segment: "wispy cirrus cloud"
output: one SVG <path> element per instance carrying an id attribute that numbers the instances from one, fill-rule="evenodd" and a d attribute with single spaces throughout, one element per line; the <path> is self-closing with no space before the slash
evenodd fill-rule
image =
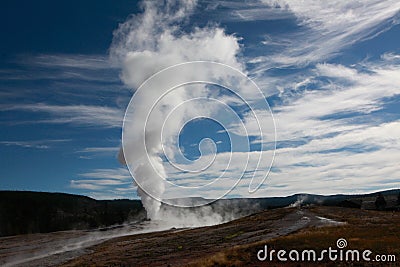
<path id="1" fill-rule="evenodd" d="M 74 153 L 79 154 L 79 159 L 88 159 L 88 160 L 100 157 L 108 157 L 112 155 L 116 158 L 118 158 L 118 152 L 121 148 L 118 146 L 114 146 L 116 147 L 87 147 L 77 151 Z"/>
<path id="2" fill-rule="evenodd" d="M 205 6 L 205 10 L 210 12 L 211 19 L 213 19 L 224 22 L 263 21 L 268 21 L 282 19 L 293 19 L 294 17 L 292 13 L 284 6 L 281 6 L 279 2 L 274 2 L 269 5 L 264 3 L 265 2 L 255 0 L 249 1 L 232 0 L 230 1 L 207 1 L 200 1 Z"/>
<path id="3" fill-rule="evenodd" d="M 124 113 L 124 111 L 119 108 L 102 106 L 78 105 L 52 105 L 41 103 L 29 104 L 5 105 L 0 105 L 0 111 L 20 111 L 40 113 L 44 113 L 49 115 L 49 118 L 36 120 L 35 123 L 73 124 L 83 126 L 97 126 L 108 128 L 121 127 Z"/>
<path id="4" fill-rule="evenodd" d="M 32 55 L 19 55 L 8 63 L 9 68 L 3 68 L 0 72 L 0 80 L 13 80 L 17 81 L 30 80 L 77 80 L 81 81 L 113 84 L 120 84 L 118 74 L 118 70 L 110 61 L 107 55 L 59 54 L 34 54 Z"/>
<path id="5" fill-rule="evenodd" d="M 14 61 L 17 63 L 30 66 L 42 67 L 53 68 L 59 67 L 60 68 L 73 68 L 80 69 L 93 70 L 110 69 L 115 68 L 109 60 L 108 56 L 104 55 L 97 55 L 75 54 L 37 54 L 39 55 L 24 56 L 20 56 Z"/>
<path id="6" fill-rule="evenodd" d="M 275 53 L 260 56 L 249 60 L 257 64 L 254 72 L 262 72 L 272 67 L 284 67 L 303 66 L 324 61 L 343 52 L 343 49 L 348 47 L 356 43 L 373 37 L 389 29 L 399 23 L 400 2 L 396 1 L 388 1 L 370 0 L 361 2 L 357 1 L 343 1 L 339 0 L 331 1 L 327 1 L 313 0 L 306 3 L 299 1 L 284 0 L 279 1 L 261 0 L 267 7 L 276 8 L 277 6 L 293 14 L 297 19 L 296 23 L 299 29 L 293 32 L 282 35 L 266 36 L 264 45 L 269 46 L 279 44 L 279 49 L 274 49 Z M 248 15 L 244 20 L 251 20 L 251 15 Z M 259 15 L 254 15 L 253 20 L 257 20 Z"/>
<path id="7" fill-rule="evenodd" d="M 85 173 L 79 174 L 79 176 L 88 178 L 101 179 L 109 179 L 121 181 L 129 181 L 133 180 L 129 172 L 126 168 L 117 168 L 115 169 L 95 169 L 94 171 Z"/>
<path id="8" fill-rule="evenodd" d="M 77 151 L 77 153 L 89 153 L 106 152 L 115 152 L 119 151 L 120 148 L 118 147 L 88 147 L 81 150 Z"/>
<path id="9" fill-rule="evenodd" d="M 96 169 L 92 171 L 84 173 L 78 174 L 79 179 L 74 179 L 70 180 L 69 188 L 84 190 L 89 190 L 88 194 L 93 197 L 99 199 L 126 198 L 132 198 L 137 195 L 134 194 L 136 188 L 134 184 L 131 176 L 129 172 L 126 168 L 117 168 L 113 169 Z"/>
<path id="10" fill-rule="evenodd" d="M 85 181 L 75 180 L 71 180 L 70 183 L 70 188 L 77 189 L 95 190 L 103 190 L 104 188 L 103 186 L 91 183 L 86 183 Z"/>
<path id="11" fill-rule="evenodd" d="M 2 145 L 9 146 L 16 146 L 25 148 L 42 149 L 48 149 L 52 147 L 55 143 L 60 143 L 72 141 L 69 139 L 59 139 L 53 140 L 55 139 L 51 139 L 49 140 L 40 140 L 20 141 L 0 141 L 1 146 Z"/>
<path id="12" fill-rule="evenodd" d="M 400 65 L 386 60 L 382 60 L 378 62 L 365 62 L 360 65 L 349 67 L 338 64 L 318 64 L 310 71 L 305 72 L 310 76 L 304 76 L 301 81 L 290 83 L 284 81 L 288 86 L 279 95 L 281 102 L 273 108 L 274 116 L 277 127 L 278 141 L 290 140 L 303 137 L 317 137 L 336 132 L 355 129 L 367 124 L 373 125 L 382 121 L 385 117 L 376 116 L 377 121 L 373 120 L 366 121 L 361 118 L 385 108 L 386 100 L 400 95 Z M 250 134 L 258 129 L 256 124 L 248 124 L 246 128 Z M 285 94 L 285 91 L 296 92 L 293 94 Z M 270 115 L 266 113 L 266 118 Z M 309 87 L 314 89 L 307 89 Z"/>
<path id="13" fill-rule="evenodd" d="M 380 62 L 364 63 L 361 70 L 334 64 L 320 64 L 315 67 L 315 76 L 327 79 L 325 83 L 319 82 L 318 90 L 304 91 L 295 97 L 285 105 L 276 108 L 275 116 L 277 124 L 279 140 L 286 140 L 292 142 L 299 140 L 303 141 L 291 147 L 285 147 L 278 149 L 274 166 L 283 171 L 278 174 L 272 173 L 270 177 L 272 185 L 279 178 L 287 184 L 287 188 L 302 188 L 307 192 L 324 192 L 329 193 L 361 191 L 366 192 L 382 189 L 397 188 L 399 171 L 396 167 L 396 160 L 399 156 L 399 141 L 397 137 L 400 130 L 400 122 L 397 116 L 391 116 L 384 111 L 388 99 L 394 98 L 398 100 L 400 93 L 400 68 L 398 64 L 392 64 L 385 59 Z M 283 191 L 274 188 L 270 191 Z"/>

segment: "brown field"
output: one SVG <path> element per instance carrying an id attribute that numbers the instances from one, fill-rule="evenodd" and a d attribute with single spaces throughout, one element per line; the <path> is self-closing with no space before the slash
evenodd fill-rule
<path id="1" fill-rule="evenodd" d="M 311 266 L 312 262 L 288 262 L 284 264 L 276 260 L 272 262 L 265 261 L 261 263 L 257 258 L 257 252 L 266 245 L 271 249 L 299 250 L 306 249 L 313 249 L 318 252 L 329 247 L 336 248 L 336 239 L 345 238 L 348 243 L 347 249 L 369 250 L 373 252 L 371 258 L 378 254 L 395 255 L 397 261 L 389 263 L 368 262 L 322 261 L 314 266 L 400 266 L 400 212 L 378 211 L 370 211 L 358 209 L 334 207 L 311 206 L 300 209 L 296 208 L 284 208 L 262 212 L 220 225 L 193 229 L 179 230 L 172 230 L 161 232 L 119 237 L 94 246 L 85 254 L 66 262 L 61 266 Z M 330 221 L 319 217 L 335 220 Z M 334 221 L 343 223 L 338 224 Z"/>

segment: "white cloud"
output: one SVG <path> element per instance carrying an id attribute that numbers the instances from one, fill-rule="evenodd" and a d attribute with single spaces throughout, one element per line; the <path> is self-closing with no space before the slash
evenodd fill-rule
<path id="1" fill-rule="evenodd" d="M 283 19 L 293 18 L 293 16 L 284 6 L 283 8 L 277 3 L 272 3 L 272 5 L 267 5 L 261 1 L 253 0 L 242 1 L 240 0 L 232 0 L 228 1 L 212 1 L 208 2 L 204 12 L 208 12 L 211 20 L 215 20 L 223 22 L 228 22 L 257 21 L 261 21 Z M 203 3 L 208 1 L 202 1 Z"/>
<path id="2" fill-rule="evenodd" d="M 70 180 L 69 187 L 82 190 L 89 190 L 89 195 L 97 199 L 109 199 L 132 198 L 136 196 L 135 192 L 136 187 L 131 176 L 129 172 L 126 168 L 117 168 L 115 169 L 96 169 L 90 172 L 78 174 L 78 176 L 82 178 Z"/>
<path id="3" fill-rule="evenodd" d="M 121 182 L 132 181 L 132 178 L 129 172 L 126 168 L 118 168 L 116 169 L 95 169 L 94 171 L 85 173 L 79 174 L 79 176 L 87 178 L 92 178 L 99 179 L 100 182 L 101 180 L 102 179 L 108 179 L 107 181 L 115 180 L 119 180 Z M 93 181 L 97 181 L 95 180 L 90 180 Z"/>
<path id="4" fill-rule="evenodd" d="M 97 126 L 110 128 L 111 127 L 121 127 L 124 113 L 122 109 L 116 108 L 99 106 L 79 105 L 52 105 L 41 103 L 29 104 L 5 105 L 1 105 L 0 110 L 5 111 L 22 111 L 46 113 L 50 115 L 49 119 L 34 121 L 34 123 L 66 123 L 84 126 Z"/>
<path id="5" fill-rule="evenodd" d="M 111 84 L 116 85 L 120 83 L 117 70 L 110 61 L 108 57 L 104 55 L 60 54 L 37 54 L 35 55 L 19 55 L 12 61 L 13 65 L 19 66 L 16 68 L 2 69 L 0 72 L 0 80 L 42 80 L 59 81 L 64 80 L 73 81 L 86 82 L 107 83 L 108 87 Z"/>
<path id="6" fill-rule="evenodd" d="M 105 187 L 96 184 L 90 183 L 86 183 L 82 181 L 77 180 L 71 180 L 70 183 L 70 187 L 76 189 L 96 190 L 103 190 L 104 188 Z"/>
<path id="7" fill-rule="evenodd" d="M 383 113 L 375 113 L 384 108 L 388 98 L 400 97 L 400 68 L 391 58 L 384 57 L 380 62 L 364 62 L 362 66 L 347 67 L 335 64 L 318 64 L 310 75 L 319 82 L 316 90 L 305 90 L 287 98 L 282 104 L 274 108 L 277 125 L 278 141 L 284 141 L 294 146 L 282 147 L 277 150 L 273 169 L 262 189 L 253 194 L 248 193 L 249 178 L 244 177 L 232 194 L 247 197 L 288 195 L 301 192 L 321 194 L 368 192 L 398 187 L 400 172 L 397 167 L 397 160 L 400 156 L 400 123 L 398 116 L 388 117 Z M 172 181 L 182 185 L 201 186 L 210 180 L 216 178 L 227 169 L 225 165 L 229 160 L 227 154 L 218 156 L 211 167 L 197 176 L 177 172 L 173 169 L 167 169 Z M 241 173 L 240 163 L 246 161 L 246 154 L 233 152 L 233 167 L 230 171 L 231 178 L 217 182 L 213 192 L 206 188 L 195 189 L 191 193 L 212 197 L 227 191 L 232 184 L 232 180 L 239 178 Z M 256 133 L 257 125 L 252 122 L 245 125 L 250 134 Z M 257 177 L 265 173 L 269 165 L 263 161 L 259 172 L 255 173 Z M 238 134 L 246 134 L 234 129 L 229 129 Z M 256 156 L 258 152 L 252 151 L 250 157 Z M 271 135 L 266 135 L 266 140 L 271 141 Z M 255 165 L 250 165 L 249 170 L 255 169 Z M 356 113 L 355 115 L 343 116 L 350 113 Z M 265 112 L 265 117 L 268 118 L 269 114 Z M 174 191 L 168 192 L 173 195 Z"/>
<path id="8" fill-rule="evenodd" d="M 282 104 L 273 108 L 274 116 L 277 128 L 278 141 L 291 140 L 298 138 L 309 137 L 316 137 L 334 133 L 353 130 L 364 126 L 360 119 L 357 123 L 352 122 L 357 115 L 366 114 L 382 109 L 385 104 L 385 99 L 400 95 L 400 66 L 391 64 L 385 60 L 381 62 L 369 63 L 364 65 L 365 70 L 359 71 L 355 68 L 346 67 L 342 65 L 330 64 L 317 64 L 311 77 L 326 77 L 328 80 L 324 82 L 320 81 L 317 83 L 318 87 L 316 90 L 305 90 L 293 96 L 282 96 L 284 100 Z M 257 126 L 253 123 L 246 123 L 246 129 L 250 134 L 258 132 Z M 264 112 L 265 118 L 260 121 L 266 121 L 270 118 L 268 112 Z M 349 113 L 358 113 L 347 118 L 342 116 Z M 271 136 L 266 136 L 266 140 L 271 140 Z M 288 88 L 289 91 L 294 88 Z M 241 134 L 238 130 L 236 133 Z"/>
<path id="9" fill-rule="evenodd" d="M 69 139 L 59 139 L 53 140 L 55 139 L 49 139 L 51 140 L 47 140 L 21 141 L 0 141 L 0 144 L 7 146 L 17 146 L 25 148 L 44 149 L 48 149 L 52 147 L 55 144 L 53 143 L 58 143 L 72 141 Z"/>
<path id="10" fill-rule="evenodd" d="M 327 82 L 318 83 L 319 88 L 311 91 L 306 90 L 289 99 L 282 105 L 275 108 L 275 118 L 277 125 L 278 141 L 303 141 L 291 147 L 284 147 L 277 150 L 274 166 L 280 172 L 272 172 L 264 189 L 258 192 L 256 196 L 269 195 L 285 195 L 302 192 L 325 194 L 368 192 L 385 189 L 397 188 L 399 183 L 399 172 L 396 161 L 400 157 L 399 150 L 400 144 L 399 140 L 400 124 L 397 117 L 385 117 L 385 113 L 372 113 L 383 109 L 386 103 L 386 99 L 400 96 L 400 70 L 399 65 L 394 64 L 383 57 L 384 61 L 371 63 L 363 63 L 362 71 L 340 65 L 328 64 L 320 64 L 316 66 L 313 76 L 328 78 Z M 357 113 L 346 117 L 342 114 Z M 246 193 L 243 188 L 237 192 Z M 283 183 L 283 187 L 273 187 Z"/>
<path id="11" fill-rule="evenodd" d="M 120 149 L 120 147 L 88 147 L 86 148 L 85 148 L 76 152 L 77 153 L 95 153 L 93 154 L 102 153 L 115 153 L 119 151 Z"/>
<path id="12" fill-rule="evenodd" d="M 397 167 L 397 160 L 400 156 L 400 143 L 397 137 L 400 131 L 400 121 L 374 126 L 353 133 L 351 132 L 331 138 L 315 140 L 305 145 L 294 148 L 286 148 L 278 149 L 272 171 L 259 191 L 253 194 L 249 194 L 248 187 L 250 180 L 248 176 L 243 177 L 238 186 L 232 191 L 231 195 L 246 197 L 282 196 L 298 193 L 331 194 L 346 193 L 350 194 L 355 193 L 371 192 L 379 190 L 398 188 L 400 171 Z M 240 178 L 241 170 L 233 169 L 229 176 L 215 183 L 211 188 L 203 187 L 210 179 L 215 179 L 226 170 L 224 164 L 228 161 L 227 157 L 215 161 L 212 167 L 200 175 L 193 175 L 178 173 L 174 173 L 171 177 L 180 179 L 176 183 L 200 187 L 188 190 L 188 194 L 212 198 L 228 191 L 236 180 Z M 246 161 L 247 157 L 245 153 L 233 153 L 232 157 L 236 159 L 233 163 L 234 167 L 238 161 Z M 268 166 L 263 162 L 257 172 L 255 172 L 256 177 L 266 173 Z M 180 197 L 173 188 L 167 188 L 166 192 L 168 197 Z M 355 145 L 363 145 L 361 151 L 351 150 Z M 256 156 L 257 152 L 251 152 L 250 157 Z M 254 166 L 249 166 L 249 170 L 255 170 Z M 351 149 L 341 150 L 345 147 Z"/>
<path id="13" fill-rule="evenodd" d="M 110 62 L 108 57 L 103 55 L 95 55 L 73 54 L 39 54 L 28 57 L 24 56 L 24 57 L 21 56 L 15 60 L 18 63 L 23 64 L 31 66 L 53 68 L 73 68 L 90 70 L 94 70 L 109 69 L 114 68 Z"/>
<path id="14" fill-rule="evenodd" d="M 272 38 L 269 36 L 264 44 L 268 45 L 272 44 L 281 43 L 281 49 L 272 55 L 260 55 L 258 67 L 256 71 L 262 71 L 271 67 L 284 66 L 302 66 L 311 63 L 322 62 L 342 52 L 343 49 L 363 40 L 371 38 L 400 22 L 396 17 L 400 10 L 400 4 L 397 0 L 387 1 L 372 0 L 364 1 L 351 1 L 337 0 L 333 1 L 313 0 L 305 2 L 293 0 L 272 1 L 268 0 L 261 1 L 268 6 L 278 5 L 294 14 L 298 20 L 299 30 L 293 33 L 286 34 L 282 37 L 278 35 Z"/>
<path id="15" fill-rule="evenodd" d="M 393 53 L 384 53 L 381 58 L 386 61 L 399 61 L 400 59 L 400 55 Z"/>

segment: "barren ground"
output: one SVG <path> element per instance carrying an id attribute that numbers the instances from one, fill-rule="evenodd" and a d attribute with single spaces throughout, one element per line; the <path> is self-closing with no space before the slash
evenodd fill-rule
<path id="1" fill-rule="evenodd" d="M 318 251 L 330 247 L 336 247 L 336 240 L 343 237 L 347 240 L 351 249 L 370 249 L 375 253 L 396 255 L 397 261 L 390 266 L 398 266 L 400 262 L 400 212 L 381 212 L 347 208 L 314 206 L 300 209 L 296 208 L 284 208 L 262 212 L 220 225 L 191 229 L 171 229 L 166 231 L 143 234 L 128 235 L 109 239 L 101 243 L 97 242 L 86 248 L 42 258 L 22 264 L 24 266 L 30 265 L 51 266 L 55 265 L 68 266 L 267 266 L 271 266 L 271 262 L 259 262 L 256 256 L 258 251 L 266 245 L 276 249 L 314 249 Z M 11 255 L 23 255 L 29 249 L 34 250 L 46 243 L 62 239 L 79 238 L 86 233 L 69 231 L 42 235 L 20 236 L 0 239 L 0 262 Z M 320 262 L 319 265 L 334 266 L 340 265 L 349 266 L 364 266 L 365 262 L 356 263 L 346 262 Z M 285 266 L 310 266 L 309 262 L 303 263 L 296 262 Z M 281 265 L 278 261 L 272 265 Z M 375 261 L 371 266 L 378 266 Z"/>

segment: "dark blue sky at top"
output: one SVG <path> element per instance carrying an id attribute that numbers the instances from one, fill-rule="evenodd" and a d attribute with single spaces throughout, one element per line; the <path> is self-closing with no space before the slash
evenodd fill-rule
<path id="1" fill-rule="evenodd" d="M 61 1 L 41 0 L 37 1 L 21 0 L 7 0 L 1 2 L 0 19 L 1 32 L 3 37 L 0 45 L 2 57 L 11 57 L 17 53 L 71 53 L 94 54 L 106 54 L 111 43 L 113 30 L 117 28 L 118 24 L 124 22 L 130 14 L 138 12 L 138 1 L 132 0 L 122 0 L 116 1 L 106 0 L 98 1 L 94 0 L 80 1 L 76 0 L 66 1 Z"/>

